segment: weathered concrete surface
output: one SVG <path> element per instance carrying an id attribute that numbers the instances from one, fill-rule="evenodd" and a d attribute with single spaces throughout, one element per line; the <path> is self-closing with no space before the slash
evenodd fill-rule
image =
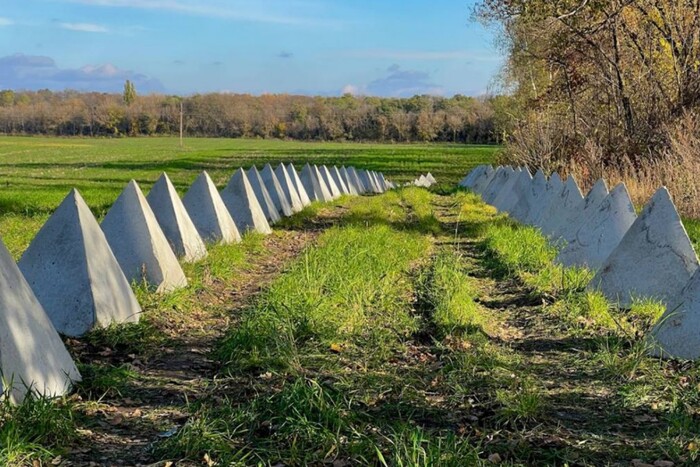
<path id="1" fill-rule="evenodd" d="M 321 175 L 316 166 L 312 166 L 308 163 L 301 169 L 300 178 L 305 189 L 313 201 L 326 202 L 332 201 L 332 196 L 323 182 Z"/>
<path id="2" fill-rule="evenodd" d="M 272 231 L 245 172 L 241 167 L 233 175 L 224 189 L 220 194 L 225 205 L 239 230 L 242 234 L 251 231 L 269 235 Z"/>
<path id="3" fill-rule="evenodd" d="M 252 166 L 247 172 L 247 176 L 251 186 L 268 222 L 271 225 L 281 220 L 281 217 L 261 176 L 256 167 Z"/>
<path id="4" fill-rule="evenodd" d="M 285 196 L 289 202 L 293 213 L 299 212 L 303 209 L 304 205 L 297 191 L 297 189 L 284 164 L 281 163 L 275 170 L 275 174 L 281 186 Z"/>
<path id="5" fill-rule="evenodd" d="M 72 190 L 40 230 L 23 255 L 18 265 L 24 276 L 55 327 L 62 334 L 73 337 L 78 337 L 97 327 L 105 327 L 113 323 L 138 322 L 141 309 L 134 294 L 97 221 L 77 190 Z"/>
<path id="6" fill-rule="evenodd" d="M 369 189 L 364 183 L 358 172 L 353 166 L 347 168 L 350 175 L 355 183 L 356 187 L 358 190 L 359 194 L 363 194 L 367 193 Z"/>
<path id="7" fill-rule="evenodd" d="M 437 182 L 437 181 L 433 175 L 429 172 L 426 175 L 426 179 L 432 184 L 430 185 L 438 183 Z"/>
<path id="8" fill-rule="evenodd" d="M 487 193 L 492 193 L 498 186 L 504 182 L 507 175 L 507 168 L 503 166 L 498 166 L 495 170 L 492 176 L 487 184 L 478 192 L 481 196 L 482 200 L 487 202 Z"/>
<path id="9" fill-rule="evenodd" d="M 539 209 L 546 191 L 547 180 L 542 170 L 538 170 L 532 178 L 531 182 L 510 211 L 511 216 L 520 222 L 524 223 Z"/>
<path id="10" fill-rule="evenodd" d="M 471 188 L 475 193 L 481 194 L 492 180 L 497 170 L 490 166 L 486 166 L 485 171 L 476 177 L 475 177 L 472 183 Z"/>
<path id="11" fill-rule="evenodd" d="M 202 172 L 191 186 L 183 198 L 183 203 L 189 214 L 191 219 L 202 239 L 206 242 L 226 244 L 241 242 L 241 235 L 213 182 L 207 172 Z"/>
<path id="12" fill-rule="evenodd" d="M 548 208 L 542 215 L 543 220 L 540 226 L 542 233 L 547 236 L 552 236 L 559 226 L 570 212 L 575 212 L 584 201 L 584 199 L 579 187 L 573 176 L 569 176 L 563 188 L 557 197 L 553 199 Z"/>
<path id="13" fill-rule="evenodd" d="M 462 178 L 458 184 L 458 186 L 465 188 L 472 188 L 474 180 L 482 173 L 486 172 L 487 165 L 483 164 L 476 167 L 469 172 L 466 176 Z"/>
<path id="14" fill-rule="evenodd" d="M 349 195 L 351 194 L 350 190 L 336 165 L 329 169 L 329 170 L 333 180 L 343 195 Z"/>
<path id="15" fill-rule="evenodd" d="M 670 302 L 665 312 L 646 338 L 650 348 L 649 352 L 653 355 L 684 360 L 696 360 L 700 358 L 700 270 L 697 270 L 690 280 L 675 299 Z"/>
<path id="16" fill-rule="evenodd" d="M 364 170 L 365 169 L 361 169 L 356 171 L 359 178 L 362 183 L 363 187 L 365 187 L 365 192 L 376 193 L 376 188 L 373 183 L 369 175 L 368 171 Z"/>
<path id="17" fill-rule="evenodd" d="M 618 245 L 637 217 L 625 185 L 621 183 L 605 198 L 595 210 L 588 215 L 575 234 L 570 238 L 557 257 L 557 261 L 566 267 L 577 266 L 584 266 L 594 271 L 599 270 L 604 262 Z"/>
<path id="18" fill-rule="evenodd" d="M 503 212 L 507 211 L 506 206 L 512 199 L 513 191 L 514 187 L 520 180 L 521 171 L 516 169 L 514 173 L 509 174 L 506 181 L 498 190 L 490 204 L 495 207 L 500 211 Z"/>
<path id="19" fill-rule="evenodd" d="M 355 179 L 344 165 L 340 170 L 340 174 L 346 185 L 349 194 L 355 196 L 360 195 L 360 190 Z"/>
<path id="20" fill-rule="evenodd" d="M 0 389 L 8 391 L 12 402 L 19 403 L 24 399 L 30 388 L 33 393 L 50 397 L 64 395 L 70 391 L 73 383 L 81 380 L 81 376 L 54 327 L 2 241 L 0 239 L 0 369 L 2 373 L 2 383 Z"/>
<path id="21" fill-rule="evenodd" d="M 507 186 L 508 182 L 517 178 L 517 174 L 512 167 L 505 167 L 495 176 L 493 181 L 487 189 L 482 195 L 483 200 L 487 203 L 491 205 L 499 194 L 502 192 L 503 188 Z"/>
<path id="22" fill-rule="evenodd" d="M 266 164 L 260 174 L 263 182 L 278 213 L 283 216 L 288 217 L 294 213 L 290 202 L 282 186 L 270 164 Z"/>
<path id="23" fill-rule="evenodd" d="M 164 172 L 157 181 L 146 198 L 162 230 L 176 255 L 183 258 L 187 262 L 195 262 L 207 256 L 207 251 L 204 243 L 171 181 Z"/>
<path id="24" fill-rule="evenodd" d="M 581 225 L 587 218 L 591 212 L 595 211 L 602 201 L 608 196 L 609 192 L 606 184 L 603 179 L 599 179 L 587 194 L 582 203 L 578 205 L 576 209 L 568 213 L 552 235 L 552 239 L 560 239 L 566 241 L 574 237 Z"/>
<path id="25" fill-rule="evenodd" d="M 519 173 L 511 189 L 504 198 L 500 200 L 501 206 L 501 210 L 505 212 L 511 213 L 510 216 L 515 218 L 512 214 L 513 209 L 521 199 L 525 197 L 532 183 L 532 176 L 528 170 L 524 170 Z"/>
<path id="26" fill-rule="evenodd" d="M 186 286 L 187 280 L 175 254 L 172 249 L 147 201 L 136 182 L 132 180 L 125 188 L 108 212 L 102 222 L 101 227 L 112 250 L 127 280 L 139 282 L 145 281 L 159 292 L 168 292 Z"/>
<path id="27" fill-rule="evenodd" d="M 372 181 L 375 191 L 375 193 L 380 194 L 385 192 L 384 188 L 381 184 L 378 178 L 377 173 L 373 171 L 369 171 L 369 176 Z"/>
<path id="28" fill-rule="evenodd" d="M 332 198 L 335 199 L 339 198 L 343 194 L 333 178 L 328 167 L 324 165 L 317 168 L 321 176 L 321 180 L 324 182 L 330 193 Z"/>
<path id="29" fill-rule="evenodd" d="M 303 206 L 307 206 L 311 203 L 311 199 L 304 186 L 295 167 L 290 162 L 286 168 L 288 174 L 293 183 L 301 202 Z"/>
<path id="30" fill-rule="evenodd" d="M 528 217 L 525 222 L 536 227 L 540 227 L 546 220 L 544 217 L 548 211 L 551 204 L 556 201 L 558 197 L 561 193 L 564 187 L 561 178 L 558 173 L 554 172 L 550 177 L 545 187 L 545 191 L 541 199 L 536 208 L 530 210 Z"/>
<path id="31" fill-rule="evenodd" d="M 624 307 L 631 305 L 633 298 L 653 298 L 668 304 L 676 299 L 698 268 L 698 259 L 691 242 L 668 192 L 663 186 L 651 199 L 617 246 L 605 261 L 590 285 L 591 288 L 599 288 L 606 297 Z"/>

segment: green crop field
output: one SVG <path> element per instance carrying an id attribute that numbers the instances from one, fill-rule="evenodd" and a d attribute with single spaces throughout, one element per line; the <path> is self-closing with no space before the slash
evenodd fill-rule
<path id="1" fill-rule="evenodd" d="M 276 140 L 217 139 L 207 138 L 186 139 L 184 148 L 180 148 L 178 138 L 144 138 L 98 139 L 27 137 L 0 137 L 0 234 L 14 255 L 21 254 L 34 234 L 71 188 L 78 188 L 98 218 L 103 215 L 129 180 L 135 178 L 146 192 L 162 172 L 167 172 L 179 191 L 183 194 L 201 170 L 207 170 L 217 185 L 223 187 L 235 168 L 256 164 L 259 168 L 266 163 L 293 162 L 299 167 L 309 161 L 319 164 L 348 165 L 381 171 L 393 180 L 401 182 L 411 180 L 421 173 L 431 171 L 440 182 L 454 184 L 474 166 L 493 160 L 498 147 L 442 144 L 380 144 L 291 142 Z"/>

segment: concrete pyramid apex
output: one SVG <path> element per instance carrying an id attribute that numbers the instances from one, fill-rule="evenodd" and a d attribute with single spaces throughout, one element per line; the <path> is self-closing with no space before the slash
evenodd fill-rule
<path id="1" fill-rule="evenodd" d="M 484 200 L 489 204 L 492 204 L 496 198 L 508 184 L 509 180 L 517 178 L 517 174 L 512 168 L 508 167 L 503 170 L 497 174 L 493 181 L 483 195 Z"/>
<path id="2" fill-rule="evenodd" d="M 555 232 L 569 213 L 577 211 L 584 200 L 583 196 L 578 185 L 573 176 L 569 176 L 566 183 L 558 196 L 553 199 L 547 211 L 542 214 L 543 223 L 539 226 L 544 234 L 550 236 Z"/>
<path id="3" fill-rule="evenodd" d="M 337 199 L 343 194 L 333 178 L 331 174 L 329 169 L 324 165 L 319 167 L 318 168 L 319 172 L 323 181 L 328 189 L 333 199 Z"/>
<path id="4" fill-rule="evenodd" d="M 71 390 L 73 383 L 82 380 L 79 372 L 49 318 L 2 241 L 0 241 L 0 370 L 2 377 L 0 388 L 9 392 L 10 401 L 20 403 L 30 390 L 35 394 L 50 397 L 64 395 Z"/>
<path id="5" fill-rule="evenodd" d="M 351 194 L 349 188 L 345 182 L 345 181 L 341 174 L 339 169 L 335 166 L 334 166 L 329 170 L 332 178 L 338 188 L 343 195 L 347 195 Z"/>
<path id="6" fill-rule="evenodd" d="M 470 188 L 473 186 L 473 182 L 475 178 L 486 171 L 486 165 L 479 165 L 470 171 L 457 185 L 466 188 Z"/>
<path id="7" fill-rule="evenodd" d="M 302 169 L 300 176 L 303 186 L 313 201 L 326 202 L 332 201 L 332 196 L 323 182 L 321 175 L 316 166 L 312 166 L 307 163 Z"/>
<path id="8" fill-rule="evenodd" d="M 665 312 L 648 335 L 647 340 L 651 347 L 650 353 L 661 357 L 685 360 L 695 360 L 700 359 L 700 316 L 700 269 L 692 277 L 679 294 L 667 307 Z"/>
<path id="9" fill-rule="evenodd" d="M 298 173 L 292 164 L 290 162 L 286 168 L 289 176 L 296 190 L 300 200 L 303 206 L 307 206 L 312 203 L 309 195 L 303 185 Z"/>
<path id="10" fill-rule="evenodd" d="M 474 178 L 469 187 L 476 193 L 481 194 L 491 181 L 496 173 L 496 169 L 490 166 L 486 166 L 483 172 Z"/>
<path id="11" fill-rule="evenodd" d="M 207 256 L 207 251 L 205 245 L 169 177 L 164 172 L 154 185 L 146 198 L 162 230 L 176 255 L 183 258 L 187 262 L 197 261 Z"/>
<path id="12" fill-rule="evenodd" d="M 605 261 L 620 242 L 626 233 L 637 218 L 634 207 L 624 184 L 620 183 L 586 218 L 575 234 L 561 251 L 557 259 L 563 266 L 585 266 L 594 271 L 599 270 Z"/>
<path id="13" fill-rule="evenodd" d="M 304 206 L 300 198 L 295 185 L 284 164 L 281 163 L 275 170 L 275 174 L 285 196 L 288 201 L 292 211 L 294 213 L 301 211 Z"/>
<path id="14" fill-rule="evenodd" d="M 108 242 L 128 281 L 140 282 L 144 280 L 159 292 L 168 292 L 187 285 L 187 280 L 181 267 L 151 208 L 136 182 L 132 179 L 107 213 L 101 225 Z"/>
<path id="15" fill-rule="evenodd" d="M 360 190 L 358 186 L 356 181 L 347 168 L 343 166 L 340 170 L 341 177 L 342 177 L 346 184 L 346 186 L 350 195 L 355 195 L 355 196 L 360 194 Z"/>
<path id="16" fill-rule="evenodd" d="M 223 201 L 240 232 L 245 233 L 251 231 L 269 235 L 272 231 L 261 206 L 249 181 L 244 170 L 240 167 L 232 176 L 227 185 L 220 193 Z"/>
<path id="17" fill-rule="evenodd" d="M 431 184 L 436 184 L 437 182 L 437 181 L 434 177 L 429 171 L 426 175 L 426 177 Z"/>
<path id="18" fill-rule="evenodd" d="M 611 254 L 605 261 L 590 285 L 599 288 L 606 297 L 613 301 L 618 301 L 623 306 L 629 306 L 635 297 L 653 298 L 668 304 L 676 299 L 698 268 L 698 259 L 678 213 L 667 189 L 663 187 L 654 195 Z"/>
<path id="19" fill-rule="evenodd" d="M 386 191 L 391 189 L 391 185 L 390 184 L 386 179 L 383 173 L 379 172 L 377 175 L 378 180 L 383 191 Z"/>
<path id="20" fill-rule="evenodd" d="M 282 187 L 280 182 L 270 164 L 266 164 L 260 174 L 263 182 L 278 213 L 279 214 L 286 217 L 293 215 L 294 211 L 293 211 L 289 200 Z"/>
<path id="21" fill-rule="evenodd" d="M 585 222 L 589 214 L 594 211 L 609 194 L 607 186 L 603 179 L 598 179 L 584 199 L 583 202 L 578 205 L 576 210 L 569 212 L 559 225 L 552 235 L 553 238 L 559 238 L 567 240 L 571 239 L 576 233 L 583 222 Z"/>
<path id="22" fill-rule="evenodd" d="M 207 172 L 202 172 L 191 186 L 183 198 L 183 203 L 201 238 L 206 242 L 226 244 L 241 242 L 241 235 L 213 182 Z"/>
<path id="23" fill-rule="evenodd" d="M 492 191 L 492 187 L 494 187 L 503 182 L 502 178 L 505 174 L 506 168 L 500 165 L 493 173 L 488 182 L 483 187 L 479 192 L 482 198 L 486 201 L 486 194 Z"/>
<path id="24" fill-rule="evenodd" d="M 532 183 L 532 176 L 526 169 L 521 172 L 519 172 L 511 189 L 507 197 L 501 200 L 501 210 L 510 213 L 510 216 L 515 219 L 520 219 L 520 213 L 515 211 L 514 209 L 520 200 L 525 199 Z M 523 209 L 524 205 L 520 207 Z"/>
<path id="25" fill-rule="evenodd" d="M 78 337 L 97 327 L 105 327 L 113 323 L 138 322 L 141 309 L 134 294 L 97 221 L 79 193 L 74 188 L 40 230 L 23 255 L 18 265 L 24 276 L 55 327 L 60 333 L 73 337 Z"/>
<path id="26" fill-rule="evenodd" d="M 377 191 L 375 192 L 380 193 L 384 193 L 386 190 L 382 183 L 380 181 L 378 174 L 374 171 L 370 171 L 369 173 L 371 178 L 373 181 Z M 428 181 L 429 185 L 432 185 L 429 180 Z M 427 181 L 427 176 L 426 179 Z"/>
<path id="27" fill-rule="evenodd" d="M 273 224 L 281 220 L 281 217 L 274 202 L 260 174 L 255 166 L 253 166 L 247 171 L 247 176 L 251 186 L 269 224 Z"/>
<path id="28" fill-rule="evenodd" d="M 361 169 L 356 172 L 364 188 L 366 193 L 375 193 L 375 188 L 372 181 L 369 176 L 368 171 Z M 415 185 L 419 186 L 423 186 L 424 180 L 420 176 L 415 181 Z"/>

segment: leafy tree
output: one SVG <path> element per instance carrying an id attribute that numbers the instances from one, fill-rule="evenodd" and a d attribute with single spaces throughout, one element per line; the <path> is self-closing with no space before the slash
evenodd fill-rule
<path id="1" fill-rule="evenodd" d="M 135 101 L 137 96 L 136 91 L 134 84 L 130 80 L 126 80 L 124 87 L 123 96 L 123 100 L 126 105 L 129 106 Z"/>

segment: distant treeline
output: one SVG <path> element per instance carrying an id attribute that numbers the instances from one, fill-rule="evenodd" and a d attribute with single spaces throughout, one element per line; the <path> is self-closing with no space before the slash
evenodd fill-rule
<path id="1" fill-rule="evenodd" d="M 449 98 L 418 96 L 406 99 L 346 96 L 338 97 L 315 97 L 284 95 L 264 95 L 208 94 L 183 97 L 158 95 L 132 96 L 128 99 L 119 94 L 38 91 L 34 92 L 0 91 L 0 132 L 6 134 L 74 136 L 126 136 L 179 134 L 180 110 L 182 103 L 184 132 L 187 136 L 273 138 L 286 138 L 302 140 L 413 141 L 435 141 L 469 143 L 495 143 L 500 141 L 496 127 L 498 108 L 503 106 L 500 97 L 477 98 L 461 96 Z"/>

